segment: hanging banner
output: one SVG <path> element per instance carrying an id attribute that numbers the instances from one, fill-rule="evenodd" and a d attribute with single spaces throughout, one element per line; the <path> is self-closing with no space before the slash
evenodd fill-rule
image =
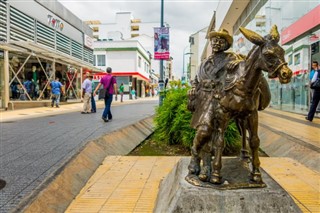
<path id="1" fill-rule="evenodd" d="M 169 27 L 157 27 L 159 28 L 154 28 L 154 59 L 163 60 L 168 60 L 170 59 L 169 44 Z"/>

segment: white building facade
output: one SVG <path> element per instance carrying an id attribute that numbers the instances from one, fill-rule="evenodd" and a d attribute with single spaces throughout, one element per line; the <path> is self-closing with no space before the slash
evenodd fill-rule
<path id="1" fill-rule="evenodd" d="M 99 21 L 89 21 L 85 22 L 93 29 L 93 36 L 97 43 L 102 42 L 108 42 L 109 46 L 113 41 L 115 46 L 112 55 L 116 51 L 121 51 L 116 56 L 120 58 L 110 57 L 109 48 L 105 53 L 106 66 L 113 64 L 117 66 L 112 66 L 113 70 L 122 70 L 121 64 L 118 69 L 118 60 L 127 60 L 129 56 L 131 56 L 130 60 L 136 61 L 137 57 L 133 55 L 123 55 L 123 49 L 127 48 L 131 48 L 131 43 L 125 42 L 121 43 L 123 41 L 131 41 L 138 44 L 148 55 L 148 59 L 145 65 L 141 65 L 143 68 L 125 69 L 131 72 L 146 72 L 143 67 L 146 66 L 148 74 L 142 73 L 138 75 L 147 77 L 149 79 L 139 79 L 139 77 L 133 76 L 132 83 L 133 87 L 138 86 L 134 89 L 138 92 L 138 96 L 142 97 L 151 93 L 157 86 L 158 76 L 160 72 L 160 65 L 159 61 L 153 59 L 154 43 L 154 27 L 157 27 L 161 24 L 157 22 L 143 22 L 139 19 L 134 18 L 131 12 L 117 12 L 114 23 L 102 23 Z M 173 79 L 172 70 L 172 60 L 167 60 L 164 65 L 164 78 Z M 99 59 L 104 56 L 95 56 L 96 60 L 96 65 L 99 69 Z M 125 47 L 121 46 L 118 50 L 115 45 L 121 44 L 125 45 L 130 44 L 129 46 Z M 99 53 L 99 51 L 95 49 L 95 55 Z M 131 79 L 129 79 L 128 85 L 131 84 Z M 140 81 L 144 81 L 143 86 Z M 130 72 L 127 76 L 131 76 Z M 135 78 L 137 81 L 135 84 Z M 146 88 L 143 90 L 140 88 Z"/>
<path id="2" fill-rule="evenodd" d="M 126 93 L 130 93 L 131 89 L 135 89 L 138 97 L 145 97 L 149 88 L 151 82 L 150 81 L 151 70 L 150 67 L 150 55 L 142 46 L 138 41 L 132 40 L 124 40 L 120 41 L 98 41 L 94 42 L 94 63 L 96 67 L 100 69 L 105 71 L 107 67 L 111 67 L 113 76 L 116 76 L 118 86 L 122 83 L 124 84 L 125 90 Z M 95 80 L 102 77 L 106 73 L 101 73 L 93 75 Z"/>
<path id="3" fill-rule="evenodd" d="M 189 39 L 190 47 L 190 52 L 188 53 L 184 53 L 184 57 L 186 57 L 190 59 L 187 67 L 188 67 L 187 71 L 189 80 L 194 80 L 195 76 L 199 66 L 201 63 L 201 56 L 206 43 L 206 38 L 208 27 L 207 27 L 203 29 L 202 29 L 195 33 L 191 35 L 190 35 Z M 189 57 L 186 56 L 188 55 Z"/>

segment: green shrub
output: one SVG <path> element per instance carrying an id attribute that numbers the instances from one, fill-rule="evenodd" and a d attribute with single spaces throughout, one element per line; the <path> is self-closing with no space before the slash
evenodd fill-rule
<path id="1" fill-rule="evenodd" d="M 157 141 L 166 143 L 170 145 L 176 144 L 180 144 L 188 148 L 191 148 L 195 134 L 195 130 L 191 128 L 190 123 L 192 115 L 190 111 L 187 110 L 187 100 L 188 102 L 187 91 L 191 88 L 178 88 L 166 91 L 166 96 L 163 102 L 162 106 L 157 107 L 156 114 L 154 119 L 155 123 L 155 131 L 153 137 L 153 139 Z M 232 154 L 236 153 L 240 150 L 241 146 L 240 141 L 240 136 L 236 126 L 233 121 L 228 127 L 225 136 L 225 141 L 226 145 L 224 153 L 227 154 Z"/>

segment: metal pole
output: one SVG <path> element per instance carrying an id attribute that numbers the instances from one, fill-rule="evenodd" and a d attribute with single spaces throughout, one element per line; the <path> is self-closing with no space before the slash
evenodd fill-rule
<path id="1" fill-rule="evenodd" d="M 186 79 L 185 76 L 185 54 L 186 56 L 185 52 L 188 47 L 188 44 L 183 50 L 183 65 L 182 63 L 183 69 L 182 78 L 181 79 L 183 83 L 184 83 Z"/>
<path id="2" fill-rule="evenodd" d="M 185 55 L 183 51 L 183 64 L 182 65 L 183 67 L 182 80 L 185 81 L 185 73 L 184 75 L 185 71 Z M 184 83 L 184 82 L 183 81 L 183 83 Z"/>
<path id="3" fill-rule="evenodd" d="M 160 70 L 159 87 L 160 92 L 159 99 L 159 104 L 161 107 L 163 100 L 163 92 L 164 88 L 163 71 L 163 61 L 161 58 L 160 63 Z M 163 16 L 164 10 L 164 0 L 161 0 L 161 20 L 160 27 L 164 27 L 164 14 Z"/>
<path id="4" fill-rule="evenodd" d="M 8 109 L 10 97 L 9 92 L 9 86 L 10 88 L 9 79 L 9 53 L 6 49 L 4 52 L 4 107 L 6 110 Z"/>

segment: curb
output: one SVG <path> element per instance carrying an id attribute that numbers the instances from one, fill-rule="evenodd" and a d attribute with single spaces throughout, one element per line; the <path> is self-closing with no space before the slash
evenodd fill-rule
<path id="1" fill-rule="evenodd" d="M 320 148 L 306 142 L 293 136 L 287 134 L 283 132 L 277 130 L 269 126 L 259 123 L 259 133 L 258 133 L 260 140 L 260 147 L 268 156 L 273 157 L 286 157 L 291 158 L 297 161 L 307 167 L 317 172 L 320 172 L 320 160 L 319 158 Z"/>

